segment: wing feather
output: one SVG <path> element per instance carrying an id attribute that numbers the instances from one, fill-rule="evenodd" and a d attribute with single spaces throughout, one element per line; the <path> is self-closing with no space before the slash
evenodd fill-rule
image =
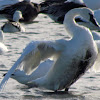
<path id="1" fill-rule="evenodd" d="M 21 67 L 23 67 L 23 69 L 26 73 L 30 73 L 34 69 L 40 64 L 40 61 L 44 60 L 50 57 L 58 52 L 56 46 L 55 42 L 46 41 L 46 42 L 37 41 L 33 41 L 29 43 L 23 51 L 22 55 L 19 57 L 19 58 L 11 68 L 5 76 L 0 85 L 0 89 L 2 89 L 4 85 L 10 77 L 13 72 L 14 72 L 16 68 Z"/>

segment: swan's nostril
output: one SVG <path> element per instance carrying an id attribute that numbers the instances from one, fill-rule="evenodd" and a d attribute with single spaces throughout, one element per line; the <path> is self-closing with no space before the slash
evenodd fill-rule
<path id="1" fill-rule="evenodd" d="M 3 77 L 7 74 L 6 72 L 4 75 L 3 73 Z"/>

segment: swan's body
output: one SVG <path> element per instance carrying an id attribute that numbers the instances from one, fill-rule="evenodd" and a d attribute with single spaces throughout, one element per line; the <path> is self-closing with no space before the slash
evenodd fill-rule
<path id="1" fill-rule="evenodd" d="M 48 58 L 53 57 L 54 62 L 52 66 L 45 76 L 39 78 L 28 83 L 27 85 L 32 86 L 41 87 L 55 91 L 65 89 L 63 88 L 67 89 L 85 73 L 94 63 L 96 59 L 98 53 L 97 51 L 97 47 L 94 41 L 91 33 L 90 30 L 75 23 L 75 22 L 73 19 L 78 15 L 83 17 L 89 19 L 89 13 L 93 13 L 92 12 L 90 9 L 85 8 L 81 9 L 74 9 L 67 14 L 65 15 L 64 24 L 66 29 L 68 33 L 72 35 L 72 39 L 70 40 L 63 40 L 49 41 L 43 41 L 31 42 L 25 49 L 21 56 L 13 66 L 8 72 L 4 78 L 0 85 L 1 88 L 11 75 L 18 66 L 23 68 L 22 69 L 28 74 L 30 74 L 35 67 L 39 66 L 40 62 L 43 61 Z"/>
<path id="2" fill-rule="evenodd" d="M 2 31 L 0 29 L 0 55 L 3 54 L 9 50 L 7 48 L 3 43 L 4 36 Z"/>
<path id="3" fill-rule="evenodd" d="M 27 83 L 40 77 L 45 76 L 48 71 L 49 71 L 52 66 L 54 62 L 53 60 L 48 60 L 50 59 L 47 60 L 40 64 L 38 68 L 29 75 L 27 75 L 23 69 L 19 68 L 15 70 L 15 72 L 11 75 L 11 79 L 12 78 L 16 80 L 20 83 L 28 85 L 27 84 Z M 98 32 L 92 31 L 92 34 L 95 41 L 97 45 L 99 55 L 100 53 L 100 33 Z M 98 58 L 92 69 L 96 71 L 98 71 L 96 69 L 98 68 L 98 64 L 97 66 L 99 60 L 99 56 L 98 54 Z M 31 48 L 34 43 L 33 42 L 29 44 L 28 47 L 29 48 Z M 4 76 L 6 75 L 5 73 Z"/>
<path id="4" fill-rule="evenodd" d="M 13 32 L 17 32 L 22 31 L 20 32 L 25 32 L 25 28 L 19 23 L 19 19 L 23 18 L 22 17 L 22 13 L 19 11 L 15 11 L 14 15 L 13 16 L 13 22 L 11 21 L 6 22 L 1 28 L 3 31 L 4 32 L 8 32 L 12 33 Z"/>
<path id="5" fill-rule="evenodd" d="M 66 1 L 68 2 L 57 4 L 53 4 L 44 8 L 44 10 L 41 10 L 40 13 L 46 14 L 52 19 L 56 22 L 61 23 L 63 23 L 65 14 L 72 9 L 76 8 L 87 7 L 85 5 L 81 3 L 72 2 Z M 99 25 L 95 19 L 93 14 L 94 13 L 90 14 L 90 20 L 89 21 L 85 20 L 87 19 L 83 20 L 85 18 L 78 18 L 80 17 L 76 18 L 76 22 L 81 25 L 83 25 L 87 27 L 92 30 L 100 30 L 100 26 Z M 40 8 L 43 9 L 43 7 Z"/>
<path id="6" fill-rule="evenodd" d="M 13 17 L 13 13 L 14 14 L 16 10 L 20 10 L 22 13 L 23 19 L 18 20 L 21 21 L 26 22 L 33 21 L 38 15 L 39 9 L 39 5 L 35 3 L 30 2 L 30 0 L 24 0 L 24 1 L 16 3 L 17 4 L 10 5 L 1 10 L 0 11 L 0 15 L 2 15 L 8 19 L 8 20 L 12 21 Z"/>

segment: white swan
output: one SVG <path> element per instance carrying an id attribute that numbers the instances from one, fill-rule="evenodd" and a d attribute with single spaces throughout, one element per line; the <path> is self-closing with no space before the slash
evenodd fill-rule
<path id="1" fill-rule="evenodd" d="M 3 43 L 4 36 L 2 31 L 0 29 L 0 55 L 3 54 L 9 50 L 7 48 Z"/>
<path id="2" fill-rule="evenodd" d="M 19 19 L 23 18 L 22 15 L 23 14 L 19 11 L 15 11 L 14 15 L 13 16 L 13 22 L 11 21 L 6 22 L 1 28 L 3 31 L 4 32 L 8 32 L 12 33 L 13 32 L 17 32 L 22 31 L 20 32 L 25 32 L 25 28 L 19 23 Z"/>
<path id="3" fill-rule="evenodd" d="M 32 42 L 26 47 L 21 56 L 8 72 L 5 76 L 0 85 L 0 89 L 9 78 L 16 68 L 21 66 L 26 73 L 29 74 L 39 65 L 41 61 L 43 61 L 48 58 L 53 57 L 54 62 L 53 65 L 46 75 L 30 82 L 28 82 L 28 85 L 31 86 L 43 87 L 54 91 L 61 90 L 65 88 L 66 90 L 86 72 L 94 63 L 97 57 L 98 51 L 97 52 L 97 47 L 94 41 L 91 33 L 89 29 L 85 27 L 81 26 L 78 25 L 75 21 L 75 17 L 79 15 L 89 20 L 89 14 L 93 13 L 92 12 L 90 9 L 86 8 L 79 8 L 81 9 L 75 8 L 77 9 L 73 9 L 70 11 L 65 15 L 64 24 L 66 29 L 68 33 L 72 35 L 72 39 L 68 40 L 64 40 L 48 41 L 36 41 Z"/>
<path id="4" fill-rule="evenodd" d="M 11 76 L 11 78 L 15 79 L 17 81 L 22 84 L 26 84 L 26 86 L 28 82 L 34 80 L 43 76 L 46 75 L 46 74 L 50 69 L 52 66 L 54 62 L 53 60 L 47 59 L 47 60 L 43 62 L 39 65 L 37 69 L 30 74 L 28 76 L 27 72 L 26 74 L 22 67 L 17 68 Z M 93 31 L 92 34 L 93 34 L 93 38 L 94 38 L 98 48 L 98 52 L 100 55 L 100 33 Z M 92 68 L 92 70 L 96 72 L 99 71 L 100 71 L 100 70 L 97 69 L 99 69 L 97 64 L 99 64 L 100 59 L 99 61 L 99 56 L 98 54 L 98 58 Z M 28 48 L 32 48 L 30 47 L 32 46 L 28 47 Z M 5 73 L 4 76 L 6 75 Z"/>

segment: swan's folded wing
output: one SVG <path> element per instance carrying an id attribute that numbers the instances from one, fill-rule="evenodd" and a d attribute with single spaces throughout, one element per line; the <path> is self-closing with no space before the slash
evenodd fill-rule
<path id="1" fill-rule="evenodd" d="M 44 59 L 51 57 L 54 53 L 55 55 L 57 51 L 56 48 L 55 42 L 48 42 L 50 41 L 46 42 L 37 41 L 29 43 L 23 51 L 22 55 L 20 57 L 11 68 L 5 76 L 0 85 L 0 89 L 2 89 L 2 88 L 6 82 L 10 77 L 13 72 L 14 72 L 16 68 L 20 66 L 21 67 L 23 67 L 23 71 L 24 69 L 26 73 L 28 73 L 38 66 L 39 65 L 41 60 L 46 60 Z"/>

